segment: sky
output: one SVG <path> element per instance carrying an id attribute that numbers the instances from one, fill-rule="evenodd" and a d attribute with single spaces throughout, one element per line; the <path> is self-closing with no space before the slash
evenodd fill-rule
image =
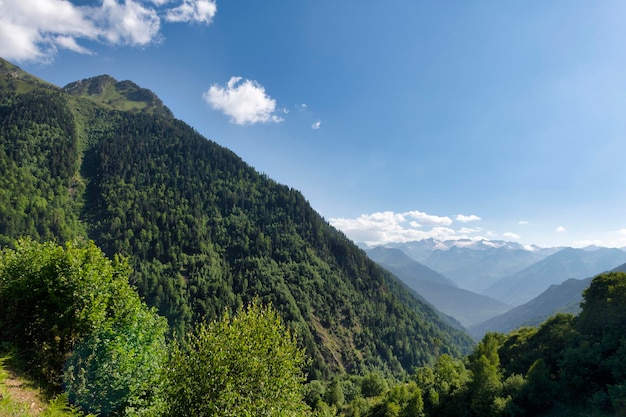
<path id="1" fill-rule="evenodd" d="M 0 56 L 41 78 L 62 87 L 71 82 L 103 74 L 132 81 L 155 92 L 174 113 L 206 137 L 234 151 L 251 166 L 279 182 L 300 190 L 315 210 L 354 241 L 378 244 L 431 238 L 504 240 L 543 246 L 626 246 L 626 24 L 626 2 L 565 0 L 524 2 L 395 0 L 391 2 L 357 1 L 139 0 L 0 0 Z"/>

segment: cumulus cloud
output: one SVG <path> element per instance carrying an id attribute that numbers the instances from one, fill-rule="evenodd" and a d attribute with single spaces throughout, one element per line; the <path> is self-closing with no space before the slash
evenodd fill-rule
<path id="1" fill-rule="evenodd" d="M 330 223 L 335 227 L 341 230 L 351 239 L 373 245 L 395 242 L 406 242 L 431 238 L 439 240 L 456 240 L 462 238 L 469 238 L 468 234 L 477 232 L 481 229 L 463 229 L 458 231 L 448 227 L 453 222 L 449 217 L 432 215 L 418 211 L 411 211 L 400 213 L 386 211 L 362 215 L 356 218 L 331 218 Z"/>
<path id="2" fill-rule="evenodd" d="M 521 237 L 517 234 L 512 232 L 506 232 L 502 234 L 502 238 L 503 237 L 510 240 L 519 240 L 520 238 Z"/>
<path id="3" fill-rule="evenodd" d="M 168 11 L 166 15 L 166 20 L 173 22 L 191 22 L 210 23 L 217 12 L 217 7 L 215 1 L 207 0 L 184 0 L 182 4 Z"/>
<path id="4" fill-rule="evenodd" d="M 93 53 L 90 49 L 82 44 L 86 41 L 117 45 L 141 46 L 161 41 L 160 31 L 162 19 L 172 22 L 191 22 L 210 23 L 217 10 L 215 0 L 103 0 L 94 6 L 78 6 L 66 0 L 0 0 L 0 56 L 10 60 L 43 62 L 50 61 L 61 48 L 84 54 Z"/>
<path id="5" fill-rule="evenodd" d="M 321 121 L 317 121 L 310 127 L 315 130 L 319 129 L 321 125 Z"/>
<path id="6" fill-rule="evenodd" d="M 418 211 L 410 211 L 403 214 L 404 216 L 415 219 L 423 225 L 442 226 L 446 226 L 451 225 L 452 221 L 449 217 L 445 217 L 433 215 Z"/>
<path id="7" fill-rule="evenodd" d="M 483 230 L 479 227 L 474 228 L 462 227 L 457 232 L 461 234 L 466 236 L 472 234 L 478 233 L 482 231 Z"/>
<path id="8" fill-rule="evenodd" d="M 129 45 L 135 46 L 148 44 L 157 38 L 160 28 L 160 19 L 156 10 L 145 7 L 137 2 L 131 0 L 127 0 L 122 4 L 115 0 L 103 0 L 101 8 L 93 10 L 93 16 L 95 17 L 98 30 L 98 36 L 105 39 L 112 44 Z"/>
<path id="9" fill-rule="evenodd" d="M 210 104 L 213 109 L 218 110 L 231 117 L 231 122 L 242 125 L 258 123 L 280 122 L 284 120 L 275 114 L 276 104 L 275 100 L 267 95 L 263 86 L 252 80 L 243 80 L 242 77 L 231 77 L 226 86 L 221 86 L 217 84 L 212 85 L 204 95 L 205 100 Z"/>
<path id="10" fill-rule="evenodd" d="M 473 214 L 468 216 L 460 214 L 456 216 L 456 220 L 464 223 L 481 220 L 482 219 L 478 216 L 474 215 Z"/>
<path id="11" fill-rule="evenodd" d="M 566 231 L 565 227 L 561 226 L 559 226 L 554 230 L 558 233 L 562 233 Z"/>

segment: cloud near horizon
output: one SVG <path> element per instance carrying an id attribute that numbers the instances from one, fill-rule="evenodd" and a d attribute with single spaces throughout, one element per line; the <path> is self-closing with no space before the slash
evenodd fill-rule
<path id="1" fill-rule="evenodd" d="M 468 228 L 464 227 L 457 230 L 449 227 L 453 222 L 449 217 L 433 215 L 418 211 L 411 211 L 400 213 L 386 211 L 362 215 L 354 219 L 344 218 L 331 218 L 330 222 L 333 226 L 342 231 L 351 239 L 356 242 L 362 242 L 372 245 L 391 243 L 398 243 L 421 240 L 430 238 L 441 240 L 473 239 L 479 240 L 484 238 L 474 234 L 482 232 L 482 228 Z"/>
<path id="2" fill-rule="evenodd" d="M 519 240 L 520 238 L 521 237 L 517 234 L 512 232 L 506 232 L 501 235 L 506 239 L 513 240 Z"/>
<path id="3" fill-rule="evenodd" d="M 473 215 L 474 214 L 468 216 L 460 214 L 456 216 L 456 220 L 461 222 L 465 223 L 469 222 L 482 220 L 479 216 Z"/>
<path id="4" fill-rule="evenodd" d="M 267 95 L 263 86 L 252 80 L 245 80 L 241 77 L 231 77 L 226 86 L 221 86 L 217 84 L 212 85 L 204 95 L 205 100 L 210 104 L 213 109 L 221 111 L 231 117 L 231 122 L 241 125 L 260 123 L 280 122 L 284 120 L 275 114 L 276 108 L 276 101 Z"/>
<path id="5" fill-rule="evenodd" d="M 81 41 L 97 42 L 111 45 L 132 46 L 142 46 L 163 41 L 160 32 L 162 21 L 171 22 L 193 22 L 210 24 L 217 11 L 216 1 L 212 0 L 103 0 L 92 6 L 78 6 L 67 0 L 1 0 L 0 5 L 0 56 L 6 59 L 21 62 L 49 62 L 61 48 L 83 54 L 93 53 L 88 47 L 81 45 Z"/>

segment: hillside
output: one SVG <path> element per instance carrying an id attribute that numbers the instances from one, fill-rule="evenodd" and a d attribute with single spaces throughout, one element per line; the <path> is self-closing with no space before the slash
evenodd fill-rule
<path id="1" fill-rule="evenodd" d="M 380 265 L 402 280 L 410 288 L 414 290 L 441 311 L 457 320 L 464 326 L 468 327 L 508 311 L 511 307 L 495 299 L 457 287 L 456 284 L 437 272 L 415 261 L 399 249 L 377 247 L 367 251 L 368 255 Z"/>
<path id="2" fill-rule="evenodd" d="M 198 134 L 194 129 L 174 118 L 153 94 L 128 82 L 120 83 L 106 76 L 81 81 L 60 89 L 38 80 L 4 61 L 0 61 L 0 74 L 4 74 L 0 90 L 0 245 L 10 245 L 15 237 L 29 236 L 38 241 L 51 240 L 91 239 L 111 257 L 117 252 L 130 257 L 134 270 L 132 282 L 149 305 L 155 306 L 168 320 L 173 332 L 185 334 L 196 322 L 218 318 L 226 308 L 236 308 L 256 296 L 275 305 L 312 357 L 311 378 L 341 371 L 356 373 L 379 368 L 398 374 L 428 362 L 440 353 L 466 353 L 473 344 L 468 335 L 445 324 L 431 307 L 414 297 L 395 277 L 375 264 L 358 248 L 314 211 L 300 192 L 261 175 L 232 152 Z"/>
<path id="3" fill-rule="evenodd" d="M 582 294 L 583 290 L 589 286 L 591 278 L 581 280 L 572 278 L 558 285 L 552 285 L 544 292 L 535 298 L 500 315 L 469 327 L 469 332 L 475 340 L 479 340 L 488 332 L 508 333 L 512 330 L 522 326 L 537 326 L 550 317 L 558 313 L 566 313 L 577 314 L 580 310 L 580 303 L 583 299 Z"/>
<path id="4" fill-rule="evenodd" d="M 525 269 L 501 279 L 483 293 L 512 305 L 519 305 L 527 302 L 540 294 L 553 284 L 559 284 L 570 278 L 582 279 L 591 276 L 610 270 L 626 262 L 626 252 L 613 248 L 600 248 L 593 250 L 589 250 L 569 248 L 565 248 L 549 256 Z"/>
<path id="5" fill-rule="evenodd" d="M 381 246 L 366 250 L 367 255 L 378 263 L 395 268 L 402 271 L 406 276 L 412 276 L 421 281 L 428 281 L 438 283 L 450 287 L 457 287 L 456 283 L 446 277 L 442 274 L 416 261 L 411 258 L 402 251 L 398 249 L 389 248 Z"/>

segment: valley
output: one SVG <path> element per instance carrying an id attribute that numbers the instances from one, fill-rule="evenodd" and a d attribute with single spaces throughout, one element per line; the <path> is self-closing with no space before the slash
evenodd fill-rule
<path id="1" fill-rule="evenodd" d="M 371 247 L 354 242 L 315 211 L 302 193 L 261 173 L 229 149 L 205 137 L 174 115 L 151 90 L 103 74 L 57 87 L 0 58 L 0 343 L 3 361 L 44 386 L 61 415 L 146 416 L 218 415 L 417 416 L 504 416 L 610 415 L 623 412 L 626 360 L 623 334 L 626 297 L 626 251 L 614 248 L 542 248 L 498 240 L 422 240 Z M 6 403 L 22 412 L 22 404 Z"/>

